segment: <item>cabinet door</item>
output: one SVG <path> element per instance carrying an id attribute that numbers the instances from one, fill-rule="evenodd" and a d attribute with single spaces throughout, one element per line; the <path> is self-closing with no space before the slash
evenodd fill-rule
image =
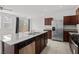
<path id="1" fill-rule="evenodd" d="M 69 42 L 69 33 L 66 31 L 64 31 L 64 40 L 65 42 Z"/>
<path id="2" fill-rule="evenodd" d="M 44 39 L 44 34 L 42 34 L 40 38 L 41 40 L 41 52 L 43 50 L 45 45 L 43 44 L 45 44 Z"/>
<path id="3" fill-rule="evenodd" d="M 39 37 L 37 37 L 35 43 L 35 53 L 38 54 L 41 52 L 41 41 Z"/>
<path id="4" fill-rule="evenodd" d="M 22 47 L 19 51 L 20 54 L 35 54 L 35 41 L 33 42 L 32 43 L 28 45 L 23 48 Z"/>
<path id="5" fill-rule="evenodd" d="M 45 25 L 52 25 L 52 22 L 53 18 L 45 18 Z"/>
<path id="6" fill-rule="evenodd" d="M 44 36 L 45 44 L 44 44 L 46 47 L 48 40 L 47 42 L 48 39 L 47 34 L 46 32 Z"/>
<path id="7" fill-rule="evenodd" d="M 70 17 L 68 16 L 64 16 L 64 25 L 69 25 L 70 23 Z"/>
<path id="8" fill-rule="evenodd" d="M 64 19 L 64 25 L 75 25 L 79 23 L 79 19 L 78 21 L 79 18 L 78 15 L 75 15 L 71 16 L 65 16 Z"/>
<path id="9" fill-rule="evenodd" d="M 70 24 L 72 25 L 76 25 L 77 23 L 77 16 L 75 14 L 74 16 L 70 16 Z"/>
<path id="10" fill-rule="evenodd" d="M 51 39 L 52 39 L 52 31 L 50 30 L 48 30 L 48 38 Z"/>

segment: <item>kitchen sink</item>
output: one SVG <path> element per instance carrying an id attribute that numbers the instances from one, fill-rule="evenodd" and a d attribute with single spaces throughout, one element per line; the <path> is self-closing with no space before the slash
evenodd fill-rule
<path id="1" fill-rule="evenodd" d="M 41 33 L 39 32 L 32 32 L 28 33 L 28 35 L 35 35 Z"/>

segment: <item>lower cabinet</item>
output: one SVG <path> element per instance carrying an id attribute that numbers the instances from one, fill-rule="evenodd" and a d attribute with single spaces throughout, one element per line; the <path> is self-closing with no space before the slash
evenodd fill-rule
<path id="1" fill-rule="evenodd" d="M 45 45 L 43 46 L 46 46 L 48 42 L 47 32 L 44 36 L 45 41 Z"/>
<path id="2" fill-rule="evenodd" d="M 45 30 L 43 31 L 47 31 L 47 35 L 48 39 L 52 39 L 52 30 Z"/>
<path id="3" fill-rule="evenodd" d="M 63 38 L 65 42 L 69 42 L 69 35 L 70 37 L 69 32 L 78 32 L 76 31 L 64 31 L 64 36 L 63 34 L 64 38 Z"/>
<path id="4" fill-rule="evenodd" d="M 40 37 L 38 37 L 36 38 L 35 47 L 35 53 L 38 54 L 41 52 L 41 42 Z"/>
<path id="5" fill-rule="evenodd" d="M 25 47 L 20 49 L 19 52 L 21 54 L 36 54 L 34 53 L 38 54 L 42 52 L 42 51 L 45 47 L 47 43 L 45 43 L 45 37 L 44 39 L 45 35 L 44 37 L 45 34 L 43 34 L 41 35 L 34 38 L 32 38 L 36 40 L 34 41 L 30 44 L 26 46 Z"/>
<path id="6" fill-rule="evenodd" d="M 40 37 L 41 43 L 40 42 L 41 46 L 41 50 L 43 50 L 45 46 L 45 43 L 44 34 Z"/>
<path id="7" fill-rule="evenodd" d="M 64 31 L 64 40 L 65 42 L 69 42 L 69 32 L 68 31 Z"/>
<path id="8" fill-rule="evenodd" d="M 48 34 L 47 32 L 48 36 L 48 39 L 52 39 L 52 30 L 48 30 Z"/>
<path id="9" fill-rule="evenodd" d="M 32 43 L 28 45 L 23 48 L 19 49 L 19 53 L 22 54 L 35 54 L 35 41 L 33 42 Z"/>
<path id="10" fill-rule="evenodd" d="M 36 38 L 35 47 L 36 54 L 37 54 L 41 53 L 44 48 L 46 47 L 47 43 L 47 35 L 46 37 L 47 33 L 46 33 L 44 34 L 43 34 L 39 36 Z"/>

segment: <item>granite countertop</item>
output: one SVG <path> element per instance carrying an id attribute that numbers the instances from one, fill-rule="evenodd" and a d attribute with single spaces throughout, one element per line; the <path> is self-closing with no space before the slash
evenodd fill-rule
<path id="1" fill-rule="evenodd" d="M 23 41 L 28 40 L 32 38 L 42 34 L 48 32 L 46 31 L 43 31 L 39 32 L 28 32 L 27 34 L 27 32 L 15 34 L 10 34 L 4 35 L 0 35 L 0 40 L 4 42 L 5 43 L 10 44 L 8 45 L 13 45 Z"/>
<path id="2" fill-rule="evenodd" d="M 77 29 L 64 29 L 64 31 L 77 31 Z"/>

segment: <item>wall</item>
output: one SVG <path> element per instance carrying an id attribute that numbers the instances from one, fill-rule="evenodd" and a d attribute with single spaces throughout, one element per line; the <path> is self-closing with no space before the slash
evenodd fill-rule
<path id="1" fill-rule="evenodd" d="M 0 55 L 2 51 L 2 47 L 1 49 L 2 46 L 1 41 L 1 36 L 0 39 Z M 0 17 L 0 33 L 1 33 L 1 15 Z M 1 34 L 0 34 L 0 35 L 1 35 Z"/>
<path id="2" fill-rule="evenodd" d="M 3 40 L 2 39 L 2 35 L 5 34 L 10 34 L 15 33 L 16 29 L 16 16 L 15 16 L 11 14 L 5 13 L 1 13 L 0 11 L 0 40 Z M 1 49 L 2 45 L 2 42 L 0 41 L 0 54 L 2 51 L 2 47 Z"/>
<path id="3" fill-rule="evenodd" d="M 33 31 L 42 31 L 43 29 L 44 24 L 44 20 L 43 17 L 37 16 L 35 18 L 34 16 L 31 20 L 32 26 L 31 26 Z"/>
<path id="4" fill-rule="evenodd" d="M 33 29 L 32 27 L 33 30 L 38 30 L 39 31 L 43 30 L 44 26 L 44 18 L 47 17 L 53 17 L 55 19 L 52 21 L 55 21 L 51 23 L 53 23 L 52 26 L 54 26 L 56 29 L 57 30 L 53 32 L 53 38 L 51 39 L 55 38 L 56 41 L 56 39 L 62 41 L 63 41 L 63 16 L 74 15 L 75 15 L 75 13 L 74 9 L 69 9 L 71 10 L 67 10 L 63 11 L 65 10 L 60 10 L 59 12 L 52 14 L 54 13 L 50 14 L 47 14 L 49 15 L 45 14 L 41 16 L 39 15 L 33 18 L 32 19 L 32 25 Z"/>

